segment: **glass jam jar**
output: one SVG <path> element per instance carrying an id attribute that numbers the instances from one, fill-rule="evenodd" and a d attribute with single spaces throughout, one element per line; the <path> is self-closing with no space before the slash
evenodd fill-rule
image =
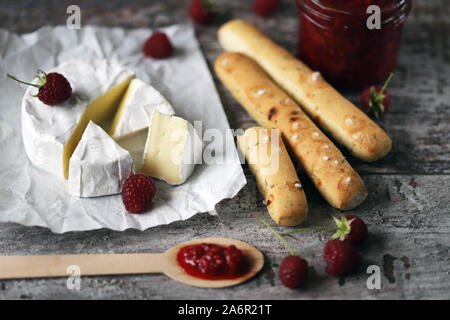
<path id="1" fill-rule="evenodd" d="M 363 88 L 381 82 L 395 69 L 397 62 L 403 25 L 406 20 L 411 8 L 411 0 L 296 0 L 300 13 L 299 40 L 299 57 L 314 70 L 319 70 L 327 80 L 340 87 L 355 88 Z M 367 13 L 367 8 L 371 5 L 377 5 L 380 9 L 380 29 L 369 29 L 367 20 L 374 13 Z"/>

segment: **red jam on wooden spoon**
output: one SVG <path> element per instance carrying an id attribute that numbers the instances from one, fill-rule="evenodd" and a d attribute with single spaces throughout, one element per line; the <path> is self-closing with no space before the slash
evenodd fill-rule
<path id="1" fill-rule="evenodd" d="M 177 255 L 177 262 L 184 270 L 188 274 L 195 277 L 208 280 L 215 280 L 232 279 L 240 277 L 248 272 L 249 266 L 247 261 L 241 250 L 239 250 L 236 246 L 232 245 L 225 247 L 220 245 L 208 243 L 202 243 L 198 244 L 185 246 L 180 249 Z"/>

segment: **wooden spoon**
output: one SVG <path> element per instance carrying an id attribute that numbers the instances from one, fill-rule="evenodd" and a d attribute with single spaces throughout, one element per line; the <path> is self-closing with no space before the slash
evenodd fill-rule
<path id="1" fill-rule="evenodd" d="M 0 279 L 48 277 L 63 277 L 73 275 L 68 266 L 74 265 L 80 267 L 80 276 L 95 275 L 134 274 L 162 273 L 179 282 L 193 286 L 207 288 L 218 288 L 231 286 L 239 284 L 249 279 L 255 275 L 262 269 L 264 262 L 263 254 L 257 248 L 239 240 L 220 238 L 203 238 L 178 244 L 163 253 L 151 254 L 140 253 L 136 254 L 91 254 L 69 255 L 0 256 Z M 188 275 L 177 263 L 177 254 L 182 247 L 200 243 L 211 243 L 224 246 L 233 245 L 240 249 L 247 258 L 250 266 L 248 273 L 238 278 L 222 280 L 205 280 Z"/>

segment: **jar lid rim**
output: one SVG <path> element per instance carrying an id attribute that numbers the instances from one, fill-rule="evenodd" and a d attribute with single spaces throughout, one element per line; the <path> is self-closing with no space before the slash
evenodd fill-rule
<path id="1" fill-rule="evenodd" d="M 361 12 L 359 11 L 348 11 L 327 5 L 323 4 L 321 0 L 308 0 L 313 5 L 307 4 L 305 0 L 296 0 L 299 7 L 314 11 L 318 9 L 321 10 L 320 15 L 325 15 L 325 12 L 329 12 L 330 14 L 353 15 L 367 15 L 366 11 Z M 401 9 L 407 9 L 408 11 L 411 4 L 411 0 L 398 0 L 390 6 L 381 8 L 381 13 L 384 13 L 392 11 L 394 13 Z"/>

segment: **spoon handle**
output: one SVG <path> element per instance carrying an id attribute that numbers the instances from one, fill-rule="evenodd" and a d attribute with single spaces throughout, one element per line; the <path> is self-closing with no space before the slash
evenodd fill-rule
<path id="1" fill-rule="evenodd" d="M 31 256 L 0 256 L 0 279 L 26 278 L 71 276 L 76 274 L 81 276 L 86 275 L 136 274 L 143 273 L 162 273 L 169 263 L 165 253 L 159 254 L 93 254 L 71 255 L 37 255 Z"/>

